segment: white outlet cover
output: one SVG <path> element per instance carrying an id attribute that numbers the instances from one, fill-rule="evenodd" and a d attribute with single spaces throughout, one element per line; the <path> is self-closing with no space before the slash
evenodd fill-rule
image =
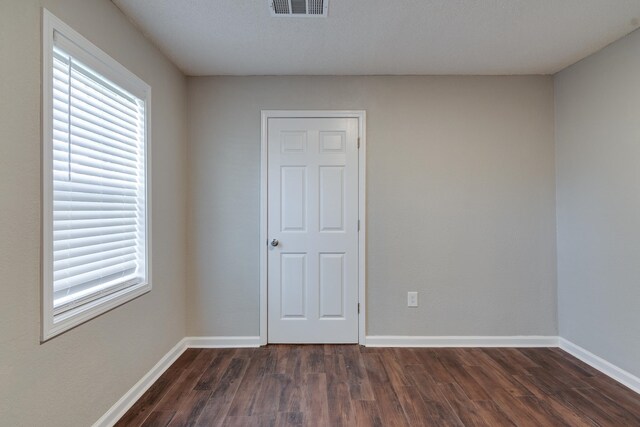
<path id="1" fill-rule="evenodd" d="M 408 307 L 418 307 L 418 292 L 408 292 L 407 297 L 407 303 Z"/>

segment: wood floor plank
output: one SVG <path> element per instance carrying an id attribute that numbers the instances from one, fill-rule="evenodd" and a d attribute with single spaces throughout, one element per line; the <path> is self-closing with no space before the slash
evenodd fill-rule
<path id="1" fill-rule="evenodd" d="M 397 353 L 393 353 L 393 349 L 386 349 L 387 351 L 380 354 L 379 356 L 389 381 L 394 388 L 399 388 L 411 385 L 410 381 L 406 376 L 404 367 L 401 361 L 397 360 Z"/>
<path id="2" fill-rule="evenodd" d="M 118 422 L 117 426 L 331 426 L 524 426 L 569 426 L 573 427 L 640 426 L 640 395 L 625 387 L 558 349 L 470 348 L 367 348 L 356 345 L 271 345 L 266 347 L 247 349 L 189 349 L 180 356 Z"/>
<path id="3" fill-rule="evenodd" d="M 349 385 L 351 399 L 356 400 L 375 400 L 369 379 L 366 373 L 366 369 L 364 365 L 364 360 L 359 346 L 346 346 L 341 348 L 340 354 L 343 360 L 347 374 L 347 378 Z"/>
<path id="4" fill-rule="evenodd" d="M 123 427 L 141 425 L 150 414 L 158 403 L 167 392 L 175 381 L 200 353 L 201 349 L 187 349 L 159 378 L 127 412 L 115 425 Z"/>
<path id="5" fill-rule="evenodd" d="M 524 396 L 531 396 L 531 392 L 528 390 L 511 376 L 502 372 L 501 370 L 492 365 L 487 365 L 483 366 L 475 366 L 465 367 L 464 370 L 468 372 L 490 395 L 496 390 L 502 390 L 506 391 L 512 395 L 517 397 Z"/>
<path id="6" fill-rule="evenodd" d="M 163 427 L 167 426 L 175 414 L 175 410 L 170 411 L 153 411 L 142 424 L 143 427 Z"/>
<path id="7" fill-rule="evenodd" d="M 598 389 L 604 396 L 611 400 L 612 400 L 629 411 L 636 414 L 640 414 L 640 395 L 612 379 L 602 374 L 597 374 L 599 375 L 591 377 L 586 380 L 594 389 Z"/>
<path id="8" fill-rule="evenodd" d="M 585 376 L 591 377 L 601 375 L 601 372 L 582 361 L 570 355 L 570 354 L 559 348 L 549 348 L 546 354 L 550 357 L 561 360 L 566 363 L 573 365 L 574 369 L 578 369 Z"/>
<path id="9" fill-rule="evenodd" d="M 365 354 L 363 357 L 368 377 L 371 383 L 374 394 L 379 410 L 380 416 L 385 426 L 403 426 L 408 424 L 402 407 L 395 392 L 389 383 L 389 379 L 385 371 L 379 355 L 373 354 Z"/>
<path id="10" fill-rule="evenodd" d="M 234 396 L 236 390 L 243 377 L 249 363 L 246 359 L 233 358 L 228 365 L 225 371 L 216 384 L 214 384 L 211 397 L 214 398 L 220 398 L 228 396 Z"/>
<path id="11" fill-rule="evenodd" d="M 439 384 L 438 389 L 442 394 L 457 417 L 466 427 L 483 427 L 487 425 L 484 419 L 481 415 L 478 409 L 469 398 L 462 388 L 456 383 L 452 383 L 448 384 Z"/>
<path id="12" fill-rule="evenodd" d="M 383 423 L 379 413 L 378 406 L 372 401 L 354 400 L 354 406 L 356 417 L 356 427 L 383 427 Z"/>
<path id="13" fill-rule="evenodd" d="M 583 376 L 568 369 L 552 357 L 552 353 L 545 351 L 547 349 L 522 349 L 520 351 L 536 362 L 548 375 L 553 376 L 568 386 L 576 388 L 586 388 L 590 387 Z"/>
<path id="14" fill-rule="evenodd" d="M 502 352 L 500 348 L 488 348 L 481 350 L 500 367 L 507 375 L 516 375 L 526 373 L 526 367 L 519 363 L 519 361 Z"/>
<path id="15" fill-rule="evenodd" d="M 326 374 L 322 373 L 310 373 L 306 375 L 303 386 L 301 388 L 302 392 L 301 405 L 302 412 L 305 414 L 305 418 L 318 425 L 329 425 L 328 402 L 327 389 Z"/>
<path id="16" fill-rule="evenodd" d="M 331 426 L 343 426 L 345 427 L 355 425 L 355 413 L 350 396 L 350 390 L 347 382 L 339 380 L 338 377 L 327 374 L 327 394 L 329 421 Z"/>
<path id="17" fill-rule="evenodd" d="M 500 352 L 504 359 L 508 360 L 512 364 L 521 366 L 523 368 L 533 368 L 540 367 L 536 363 L 520 352 L 518 348 L 498 348 L 497 350 Z"/>
<path id="18" fill-rule="evenodd" d="M 300 349 L 301 355 L 301 370 L 305 373 L 325 373 L 324 358 L 324 346 L 320 345 L 305 345 Z"/>
<path id="19" fill-rule="evenodd" d="M 275 372 L 278 373 L 284 374 L 287 372 L 287 368 L 289 361 L 292 357 L 297 357 L 292 354 L 296 346 L 288 345 L 281 345 L 277 347 L 275 352 L 276 356 L 276 365 Z"/>
<path id="20" fill-rule="evenodd" d="M 417 354 L 421 361 L 421 366 L 437 383 L 444 384 L 450 383 L 454 381 L 449 371 L 445 367 L 437 355 L 437 351 L 430 349 L 420 349 Z"/>
<path id="21" fill-rule="evenodd" d="M 506 391 L 498 389 L 492 393 L 493 400 L 510 419 L 514 421 L 517 426 L 552 426 L 563 425 L 554 417 L 539 411 L 534 397 L 517 397 L 512 395 Z"/>
<path id="22" fill-rule="evenodd" d="M 606 412 L 617 420 L 619 420 L 620 425 L 631 426 L 631 425 L 640 426 L 640 414 L 626 409 L 613 400 L 607 399 L 602 399 L 602 395 L 599 391 L 592 389 L 576 389 L 575 391 L 591 401 L 593 405 Z"/>
<path id="23" fill-rule="evenodd" d="M 446 358 L 440 358 L 443 364 L 451 376 L 452 382 L 458 384 L 469 398 L 474 401 L 485 400 L 490 400 L 490 396 L 486 391 L 470 373 L 466 370 L 462 364 L 452 359 Z"/>
<path id="24" fill-rule="evenodd" d="M 173 383 L 167 392 L 158 403 L 153 411 L 174 411 L 181 406 L 182 400 L 194 387 L 198 382 L 204 371 L 211 363 L 214 357 L 213 353 L 209 350 L 202 350 L 198 355 L 183 372 L 181 376 Z"/>
<path id="25" fill-rule="evenodd" d="M 483 401 L 472 402 L 476 407 L 478 412 L 488 426 L 498 426 L 507 427 L 516 425 L 499 406 L 494 401 Z"/>
<path id="26" fill-rule="evenodd" d="M 328 381 L 332 380 L 337 381 L 348 381 L 349 376 L 348 371 L 344 357 L 342 354 L 334 353 L 336 354 L 327 355 L 325 354 L 324 358 L 325 368 L 325 372 L 327 376 Z"/>
<path id="27" fill-rule="evenodd" d="M 215 354 L 208 366 L 203 371 L 195 388 L 198 390 L 212 390 L 212 389 L 220 378 L 224 375 L 224 373 L 231 361 L 235 352 L 235 349 L 223 349 L 218 352 L 212 353 Z"/>
<path id="28" fill-rule="evenodd" d="M 227 417 L 224 422 L 222 426 L 229 427 L 245 427 L 249 426 L 254 427 L 273 427 L 276 422 L 276 415 L 257 415 L 255 416 L 235 416 Z"/>
<path id="29" fill-rule="evenodd" d="M 288 380 L 284 374 L 268 374 L 265 375 L 260 388 L 256 392 L 256 399 L 251 414 L 254 415 L 275 414 L 279 412 L 280 398 L 280 394 Z"/>
<path id="30" fill-rule="evenodd" d="M 266 372 L 270 371 L 271 366 L 275 372 L 275 356 L 272 360 L 270 356 L 271 351 L 265 353 L 261 348 L 256 350 L 249 360 L 249 363 L 239 385 L 228 411 L 228 416 L 233 417 L 248 416 L 252 415 L 252 411 L 257 397 L 256 391 L 260 389 Z"/>
<path id="31" fill-rule="evenodd" d="M 300 427 L 304 426 L 304 414 L 301 412 L 279 412 L 276 416 L 275 423 L 275 427 Z"/>
<path id="32" fill-rule="evenodd" d="M 198 423 L 202 425 L 213 426 L 221 425 L 229 409 L 249 363 L 249 360 L 245 358 L 233 358 L 229 365 L 229 369 L 225 372 L 220 381 L 215 387 L 205 405 L 198 419 Z"/>
<path id="33" fill-rule="evenodd" d="M 549 405 L 554 412 L 560 415 L 562 419 L 572 426 L 588 426 L 592 427 L 597 425 L 593 420 L 583 413 L 576 410 L 569 404 L 558 397 L 557 393 L 549 393 L 548 385 L 531 375 L 516 375 L 513 377 L 530 390 L 537 399 L 545 405 Z M 563 387 L 557 387 L 556 390 L 566 390 L 569 388 Z"/>
<path id="34" fill-rule="evenodd" d="M 280 412 L 295 413 L 301 412 L 302 385 L 302 381 L 297 381 L 288 375 L 285 375 L 282 383 L 282 389 L 280 390 L 278 407 Z"/>
<path id="35" fill-rule="evenodd" d="M 418 391 L 423 400 L 430 419 L 433 425 L 444 426 L 463 426 L 463 422 L 459 419 L 446 399 L 439 389 L 441 383 L 437 383 L 423 368 L 411 365 L 407 367 L 414 386 Z"/>
<path id="36" fill-rule="evenodd" d="M 397 390 L 396 392 L 408 423 L 412 426 L 415 425 L 434 425 L 438 424 L 438 420 L 433 418 L 432 414 L 429 407 L 422 398 L 419 391 L 413 386 L 404 386 Z"/>
<path id="37" fill-rule="evenodd" d="M 390 350 L 394 353 L 395 357 L 400 361 L 403 366 L 410 365 L 420 364 L 421 362 L 417 354 L 418 349 L 412 348 L 391 348 Z"/>
<path id="38" fill-rule="evenodd" d="M 290 378 L 296 382 L 301 383 L 303 378 L 302 361 L 300 355 L 300 346 L 290 346 L 287 356 L 287 361 L 284 373 Z"/>
<path id="39" fill-rule="evenodd" d="M 205 406 L 211 394 L 211 392 L 207 390 L 193 390 L 188 393 L 186 398 L 182 401 L 181 405 L 178 409 L 168 425 L 170 427 L 178 427 L 193 426 L 196 422 Z"/>
<path id="40" fill-rule="evenodd" d="M 583 414 L 594 421 L 600 426 L 615 426 L 626 425 L 620 423 L 620 420 L 617 420 L 615 416 L 595 405 L 591 401 L 576 390 L 569 390 L 567 391 L 563 391 L 558 395 L 562 400 L 565 403 L 571 406 L 576 411 Z"/>
<path id="41" fill-rule="evenodd" d="M 223 425 L 227 415 L 230 404 L 230 401 L 224 397 L 219 397 L 215 398 L 209 397 L 197 420 L 197 425 L 214 427 Z"/>

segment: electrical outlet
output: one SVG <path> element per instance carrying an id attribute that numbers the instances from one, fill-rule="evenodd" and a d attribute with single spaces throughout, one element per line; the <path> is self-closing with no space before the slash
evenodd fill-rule
<path id="1" fill-rule="evenodd" d="M 418 292 L 408 292 L 407 297 L 407 303 L 408 307 L 418 307 Z"/>

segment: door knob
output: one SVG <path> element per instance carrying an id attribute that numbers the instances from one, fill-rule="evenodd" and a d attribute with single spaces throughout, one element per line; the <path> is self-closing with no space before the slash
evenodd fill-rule
<path id="1" fill-rule="evenodd" d="M 271 246 L 275 247 L 279 245 L 279 241 L 277 239 L 273 239 L 271 242 Z"/>

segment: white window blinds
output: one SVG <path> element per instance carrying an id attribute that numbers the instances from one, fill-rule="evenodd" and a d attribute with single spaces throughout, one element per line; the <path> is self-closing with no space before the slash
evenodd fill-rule
<path id="1" fill-rule="evenodd" d="M 73 49 L 58 41 L 64 38 L 56 38 L 53 50 L 53 254 L 52 259 L 54 316 L 100 298 L 146 281 L 146 261 L 145 102 L 102 76 L 73 56 Z"/>

